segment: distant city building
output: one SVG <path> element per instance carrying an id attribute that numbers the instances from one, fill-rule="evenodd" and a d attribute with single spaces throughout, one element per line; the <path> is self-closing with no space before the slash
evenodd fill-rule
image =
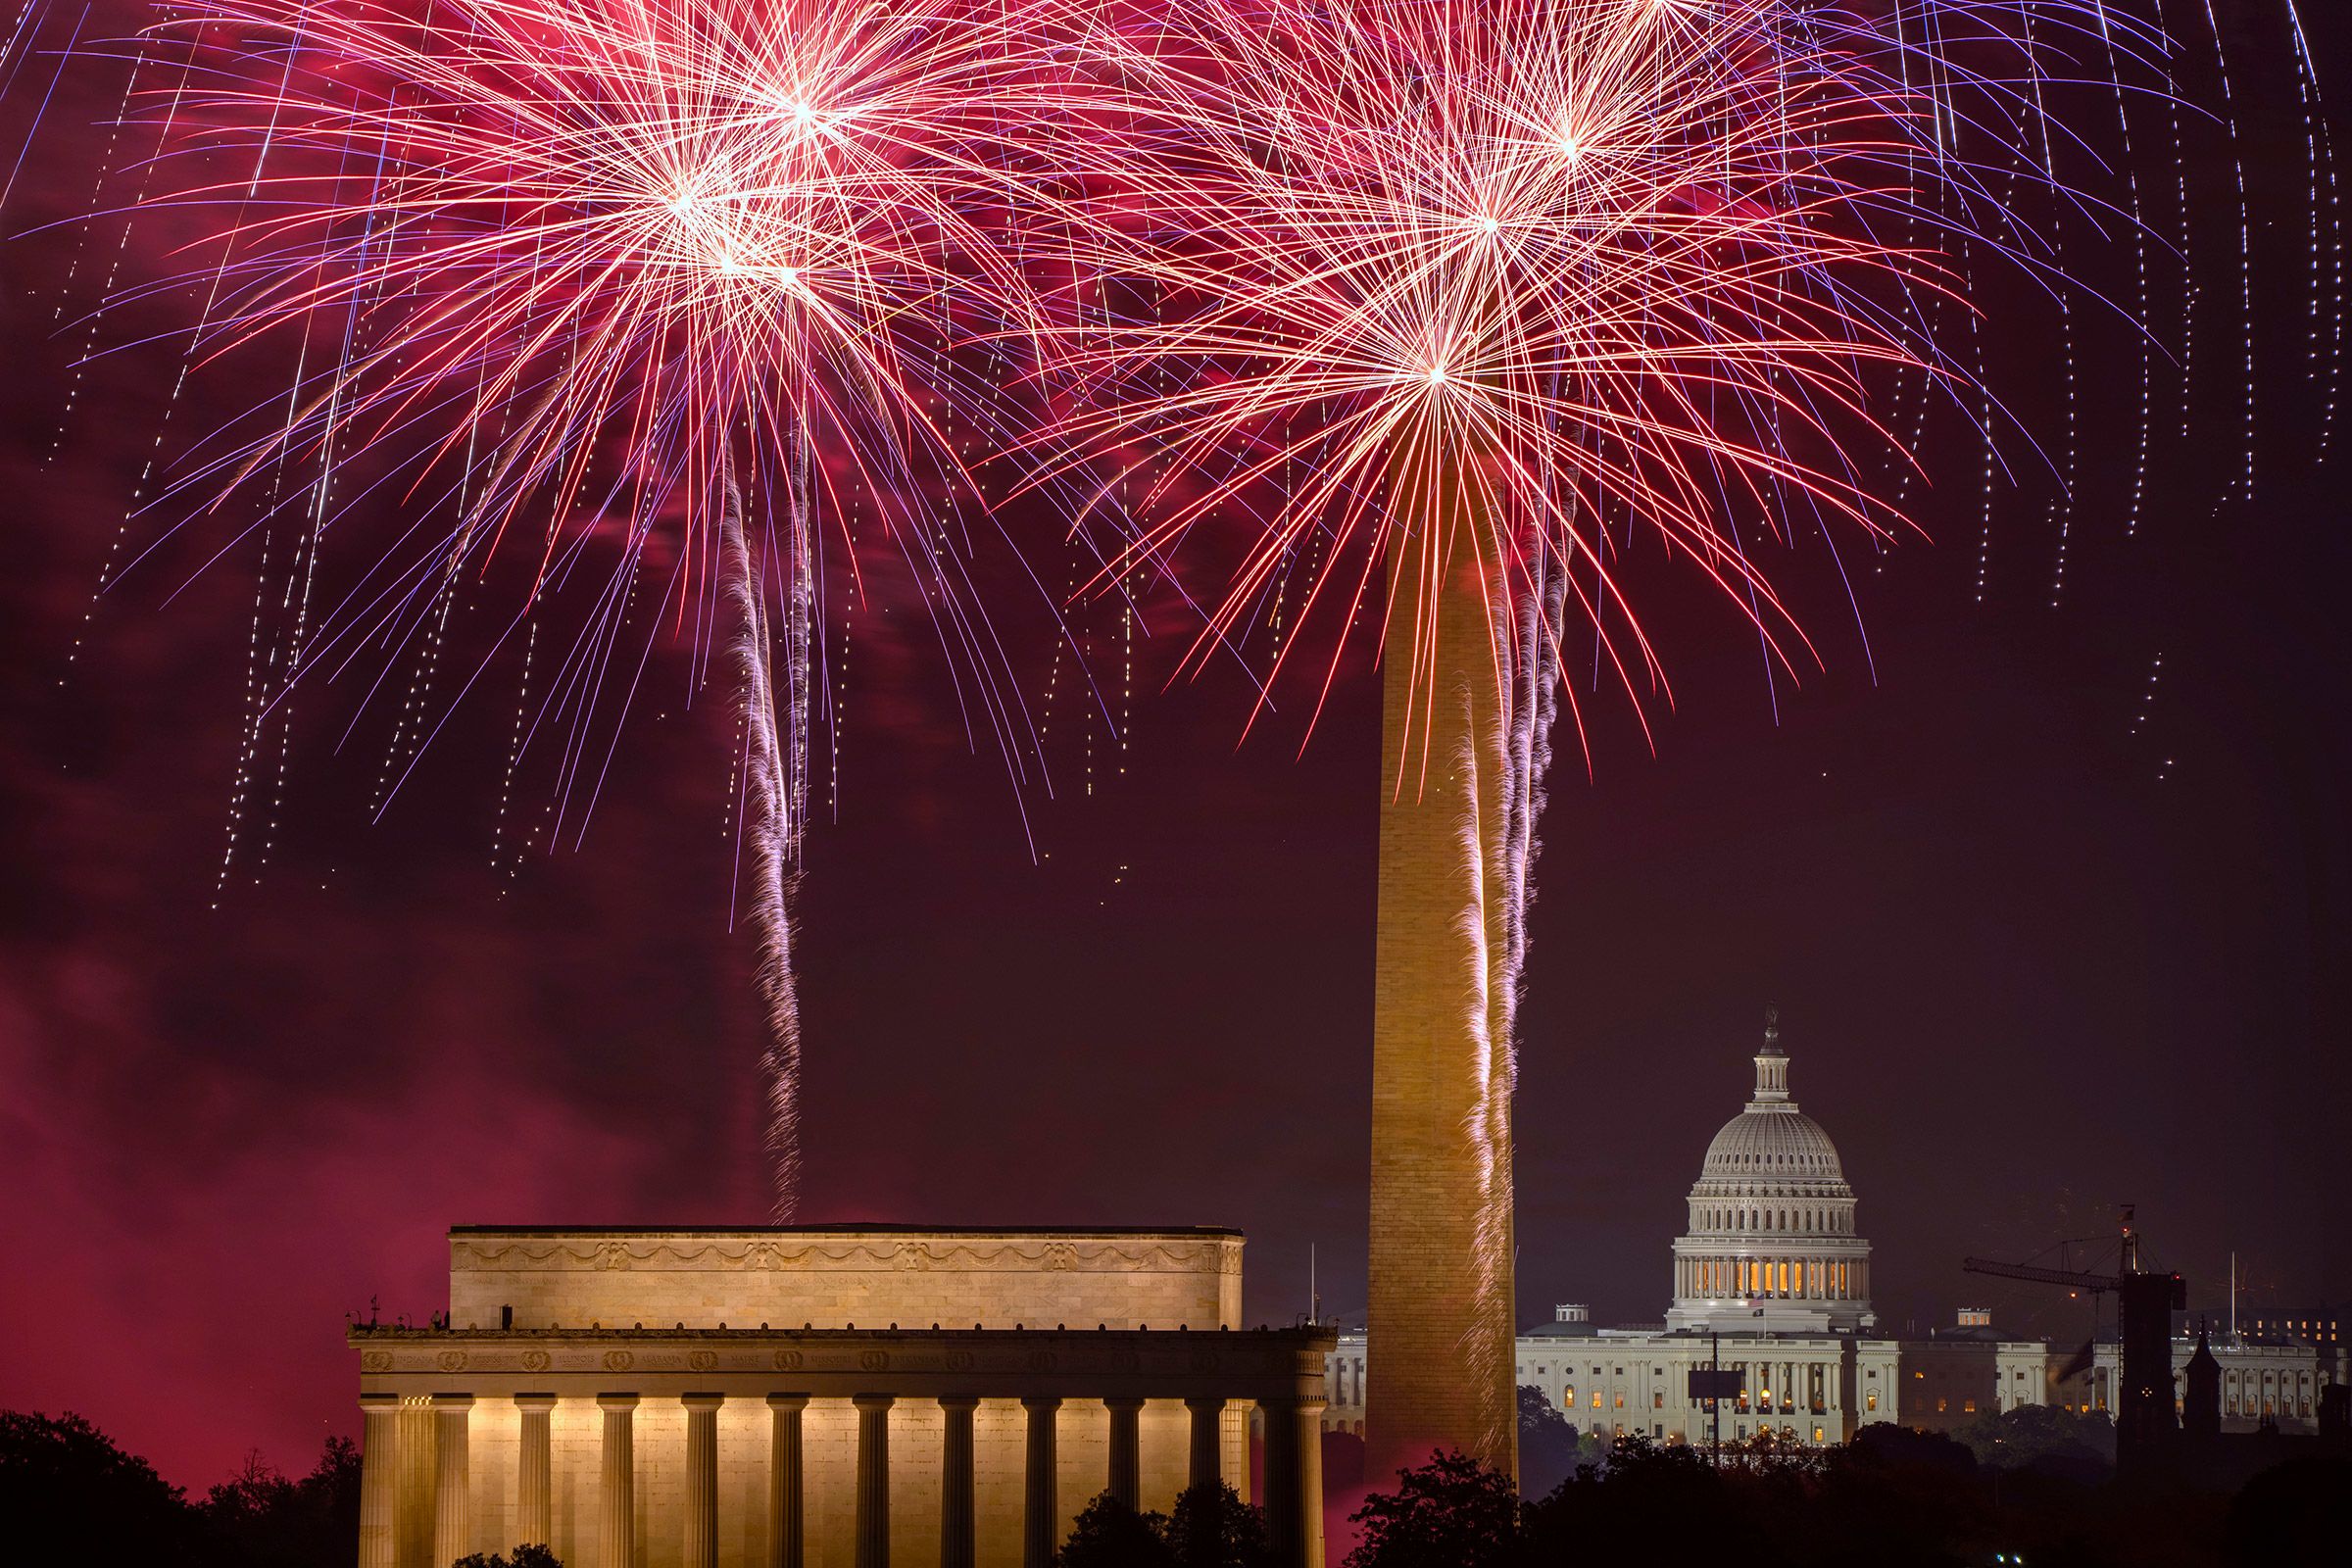
<path id="1" fill-rule="evenodd" d="M 2326 1388 L 2352 1380 L 2352 1360 L 2343 1349 L 2307 1343 L 2257 1340 L 2241 1336 L 2208 1335 L 2205 1341 L 2220 1377 L 2220 1431 L 2227 1433 L 2251 1432 L 2267 1424 L 2288 1433 L 2317 1431 Z M 2073 1411 L 2106 1411 L 2121 1375 L 2120 1345 L 2103 1335 L 2093 1346 L 2090 1365 L 2079 1368 L 2081 1353 L 2053 1349 L 2049 1361 L 2048 1401 Z M 2200 1346 L 2198 1332 L 2184 1328 L 2172 1341 L 2177 1407 L 2185 1410 L 2189 1366 Z"/>
<path id="2" fill-rule="evenodd" d="M 1953 1327 L 1903 1339 L 1880 1333 L 1871 1300 L 1870 1245 L 1856 1229 L 1856 1199 L 1830 1136 L 1789 1098 L 1788 1057 L 1769 1025 L 1750 1102 L 1713 1137 L 1689 1199 L 1688 1231 L 1673 1244 L 1672 1302 L 1662 1323 L 1600 1328 L 1583 1302 L 1557 1305 L 1552 1321 L 1522 1331 L 1516 1339 L 1517 1383 L 1537 1390 L 1582 1431 L 1612 1437 L 1630 1432 L 1676 1444 L 1709 1441 L 1714 1412 L 1689 1395 L 1691 1371 L 1715 1365 L 1741 1373 L 1740 1395 L 1722 1402 L 1721 1437 L 1733 1443 L 1769 1432 L 1786 1442 L 1840 1444 L 1870 1423 L 1891 1421 L 1923 1430 L 1950 1430 L 1976 1417 L 2042 1403 L 2082 1412 L 2109 1411 L 2121 1386 L 2120 1347 L 2109 1333 L 2082 1351 L 2000 1331 L 1986 1306 L 1960 1307 Z M 2328 1387 L 2352 1381 L 2352 1356 L 2335 1308 L 2261 1308 L 2239 1314 L 2243 1333 L 2211 1338 L 2224 1432 L 2249 1432 L 2268 1422 L 2288 1433 L 2315 1430 Z M 1361 1434 L 1370 1351 L 1361 1321 L 1344 1325 L 1326 1365 L 1325 1429 Z M 2174 1340 L 2177 1399 L 2184 1401 L 2197 1335 L 2184 1319 Z"/>
<path id="3" fill-rule="evenodd" d="M 2047 1341 L 2005 1335 L 1994 1327 L 1989 1308 L 1962 1307 L 1953 1327 L 1899 1341 L 1897 1421 L 1921 1430 L 1947 1430 L 1984 1413 L 1997 1413 L 2045 1401 L 2050 1356 Z"/>
<path id="4" fill-rule="evenodd" d="M 2311 1344 L 2330 1348 L 2345 1348 L 2342 1308 L 2323 1305 L 2318 1307 L 2253 1307 L 2239 1311 L 2239 1335 L 2247 1340 Z"/>

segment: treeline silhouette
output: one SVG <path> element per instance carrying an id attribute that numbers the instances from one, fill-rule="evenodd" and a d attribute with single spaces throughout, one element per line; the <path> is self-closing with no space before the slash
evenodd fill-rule
<path id="1" fill-rule="evenodd" d="M 2108 1458 L 2065 1424 L 2024 1410 L 1972 1428 L 1995 1455 L 1986 1461 L 1964 1441 L 1886 1424 L 1867 1427 L 1844 1446 L 1811 1449 L 1755 1440 L 1713 1456 L 1706 1448 L 1623 1437 L 1537 1500 L 1524 1500 L 1508 1478 L 1453 1451 L 1400 1474 L 1395 1492 L 1370 1494 L 1351 1518 L 1361 1535 L 1346 1568 L 1561 1568 L 1594 1561 L 1749 1568 L 2285 1568 L 2352 1561 L 2352 1459 L 2315 1452 L 2265 1471 L 2232 1495 L 2173 1478 L 2135 1482 L 2114 1478 Z"/>
<path id="2" fill-rule="evenodd" d="M 0 1411 L 0 1509 L 12 1561 L 27 1564 L 100 1562 L 216 1568 L 346 1568 L 356 1560 L 361 1470 L 359 1449 L 348 1438 L 329 1438 L 310 1474 L 287 1478 L 253 1454 L 238 1473 L 196 1498 L 163 1480 L 145 1459 L 128 1453 L 81 1416 Z"/>
<path id="3" fill-rule="evenodd" d="M 1533 1460 L 1568 1470 L 1544 1495 L 1527 1501 L 1506 1477 L 1457 1453 L 1437 1453 L 1350 1515 L 1358 1536 L 1345 1568 L 1564 1568 L 1595 1561 L 1750 1568 L 2288 1568 L 2352 1561 L 2352 1456 L 2314 1449 L 2261 1473 L 2232 1494 L 2180 1477 L 2134 1482 L 2112 1475 L 2112 1427 L 2034 1407 L 1970 1423 L 1958 1439 L 1876 1424 L 1839 1448 L 1806 1448 L 1754 1440 L 1721 1453 L 1631 1436 L 1607 1446 L 1549 1425 L 1535 1435 Z M 347 1568 L 356 1560 L 361 1465 L 354 1444 L 330 1437 L 310 1474 L 289 1478 L 253 1456 L 236 1475 L 193 1498 L 80 1417 L 0 1412 L 0 1507 L 13 1562 L 168 1564 L 189 1568 Z M 1262 1513 L 1222 1484 L 1185 1492 L 1170 1514 L 1135 1511 L 1104 1494 L 1083 1510 L 1055 1556 L 1056 1568 L 1267 1568 L 1274 1563 Z M 456 1568 L 562 1568 L 543 1545 L 463 1560 Z"/>

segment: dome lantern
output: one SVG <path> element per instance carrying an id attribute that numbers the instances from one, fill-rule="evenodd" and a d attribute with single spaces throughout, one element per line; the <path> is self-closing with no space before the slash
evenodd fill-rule
<path id="1" fill-rule="evenodd" d="M 1763 1048 L 1755 1056 L 1756 1076 L 1755 1101 L 1759 1102 L 1788 1101 L 1788 1056 L 1779 1042 L 1777 1006 L 1766 1008 L 1767 1023 Z"/>

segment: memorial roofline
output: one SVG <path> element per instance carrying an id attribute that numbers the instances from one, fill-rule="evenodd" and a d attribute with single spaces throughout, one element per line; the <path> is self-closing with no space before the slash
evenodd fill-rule
<path id="1" fill-rule="evenodd" d="M 1072 1237 L 1189 1237 L 1247 1239 L 1244 1230 L 1215 1226 L 947 1226 L 890 1222 L 849 1222 L 824 1224 L 758 1225 L 723 1224 L 713 1225 L 668 1224 L 620 1226 L 609 1225 L 489 1224 L 452 1225 L 448 1235 L 577 1236 L 684 1235 L 782 1235 L 814 1236 L 895 1235 L 956 1237 L 1067 1236 Z"/>

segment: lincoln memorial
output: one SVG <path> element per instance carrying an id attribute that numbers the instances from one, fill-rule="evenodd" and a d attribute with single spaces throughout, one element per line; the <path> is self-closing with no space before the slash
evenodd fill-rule
<path id="1" fill-rule="evenodd" d="M 1262 1434 L 1262 1494 L 1269 1535 L 1285 1568 L 1322 1568 L 1319 1439 L 1330 1328 L 1243 1329 L 1241 1234 L 1221 1229 L 1026 1231 L 864 1226 L 607 1230 L 463 1227 L 452 1230 L 449 1316 L 427 1327 L 354 1326 L 365 1424 L 360 1568 L 444 1568 L 461 1555 L 545 1542 L 569 1568 L 1044 1568 L 1080 1509 L 1104 1491 L 1143 1508 L 1167 1510 L 1186 1487 L 1220 1479 L 1250 1495 L 1252 1412 Z"/>

